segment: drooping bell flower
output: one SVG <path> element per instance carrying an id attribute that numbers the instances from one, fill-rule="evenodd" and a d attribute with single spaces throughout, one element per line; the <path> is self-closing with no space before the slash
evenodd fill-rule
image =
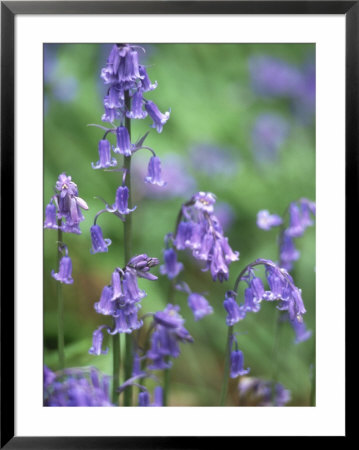
<path id="1" fill-rule="evenodd" d="M 51 201 L 46 207 L 45 213 L 45 217 L 44 228 L 54 229 L 58 229 L 56 212 L 56 208 L 55 204 Z"/>
<path id="2" fill-rule="evenodd" d="M 167 277 L 171 280 L 178 276 L 178 275 L 183 269 L 183 265 L 181 262 L 177 262 L 177 254 L 174 249 L 170 248 L 164 250 L 164 265 L 160 266 L 160 273 L 163 275 L 167 275 Z"/>
<path id="3" fill-rule="evenodd" d="M 225 309 L 227 312 L 226 322 L 227 326 L 232 326 L 236 323 L 244 318 L 246 314 L 244 310 L 240 308 L 236 300 L 236 293 L 232 291 L 227 291 L 225 295 L 225 299 L 223 305 Z"/>
<path id="4" fill-rule="evenodd" d="M 117 145 L 114 149 L 114 152 L 126 156 L 131 156 L 131 152 L 132 148 L 131 144 L 130 139 L 129 133 L 126 127 L 121 126 L 116 128 Z"/>
<path id="5" fill-rule="evenodd" d="M 109 167 L 113 167 L 117 165 L 117 161 L 116 159 L 111 157 L 111 147 L 109 141 L 105 140 L 100 140 L 98 146 L 99 157 L 99 161 L 95 163 L 92 163 L 92 168 L 95 169 L 104 169 Z"/>
<path id="6" fill-rule="evenodd" d="M 152 156 L 149 162 L 147 175 L 145 178 L 145 182 L 148 183 L 160 186 L 161 187 L 167 184 L 166 183 L 163 179 L 162 181 L 161 172 L 161 163 L 160 159 L 156 156 Z"/>
<path id="7" fill-rule="evenodd" d="M 230 361 L 230 376 L 231 378 L 235 378 L 238 376 L 242 376 L 248 374 L 250 370 L 249 368 L 245 369 L 243 368 L 244 364 L 244 359 L 242 351 L 238 350 L 235 350 L 231 352 Z"/>
<path id="8" fill-rule="evenodd" d="M 131 106 L 131 110 L 126 112 L 126 116 L 131 119 L 142 119 L 146 118 L 148 114 L 147 113 L 143 108 L 143 93 L 141 89 L 138 89 L 134 94 L 132 97 Z"/>
<path id="9" fill-rule="evenodd" d="M 146 70 L 144 66 L 140 65 L 139 68 L 139 72 L 142 77 L 141 81 L 141 85 L 144 92 L 152 91 L 152 90 L 156 89 L 156 88 L 158 84 L 156 80 L 153 84 L 150 80 Z"/>
<path id="10" fill-rule="evenodd" d="M 112 301 L 112 288 L 109 286 L 105 286 L 102 291 L 101 296 L 99 302 L 95 303 L 94 307 L 97 313 L 104 315 L 113 315 L 115 310 L 114 304 Z"/>
<path id="11" fill-rule="evenodd" d="M 104 325 L 103 325 L 99 327 L 93 332 L 93 340 L 91 348 L 89 350 L 89 354 L 96 355 L 107 354 L 109 349 L 107 347 L 104 351 L 102 348 L 103 338 L 103 334 L 102 329 L 104 328 L 108 328 Z"/>
<path id="12" fill-rule="evenodd" d="M 102 230 L 100 226 L 95 224 L 96 225 L 91 226 L 90 231 L 92 243 L 92 248 L 90 251 L 92 254 L 104 252 L 108 252 L 108 247 L 111 243 L 111 239 L 104 239 L 103 236 Z"/>
<path id="13" fill-rule="evenodd" d="M 119 186 L 116 192 L 116 194 L 115 203 L 113 204 L 111 212 L 116 211 L 117 211 L 121 214 L 126 215 L 134 211 L 137 207 L 135 206 L 134 208 L 130 209 L 128 208 L 129 190 L 127 186 Z"/>
<path id="14" fill-rule="evenodd" d="M 145 108 L 148 113 L 152 119 L 153 123 L 151 127 L 156 129 L 158 133 L 161 133 L 163 129 L 163 125 L 167 122 L 170 116 L 170 110 L 165 113 L 161 113 L 159 109 L 155 103 L 151 101 L 146 101 L 145 106 Z"/>
<path id="15" fill-rule="evenodd" d="M 67 284 L 72 284 L 74 280 L 73 281 L 72 274 L 72 262 L 70 257 L 66 255 L 61 258 L 59 265 L 59 269 L 58 273 L 55 273 L 53 269 L 51 273 L 51 274 L 53 278 L 62 283 Z"/>
<path id="16" fill-rule="evenodd" d="M 192 311 L 194 315 L 195 320 L 197 321 L 210 314 L 213 313 L 213 309 L 205 297 L 197 293 L 191 293 L 188 298 L 188 304 Z"/>

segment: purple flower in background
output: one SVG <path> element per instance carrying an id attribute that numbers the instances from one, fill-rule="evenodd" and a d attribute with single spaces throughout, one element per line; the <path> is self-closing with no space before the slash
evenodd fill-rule
<path id="1" fill-rule="evenodd" d="M 294 261 L 298 260 L 300 256 L 300 252 L 296 249 L 294 244 L 293 239 L 284 232 L 281 239 L 280 248 L 280 266 L 289 271 L 292 269 Z"/>
<path id="2" fill-rule="evenodd" d="M 284 386 L 279 383 L 274 383 L 271 381 L 266 381 L 258 378 L 244 377 L 239 380 L 238 388 L 239 392 L 241 406 L 285 406 L 291 399 L 290 391 L 284 388 Z"/>
<path id="3" fill-rule="evenodd" d="M 56 374 L 50 370 L 47 366 L 44 365 L 43 378 L 44 389 L 45 389 L 51 385 L 54 381 L 56 378 Z"/>
<path id="4" fill-rule="evenodd" d="M 53 99 L 57 100 L 64 103 L 70 102 L 74 100 L 77 94 L 78 88 L 78 82 L 76 78 L 68 75 L 60 70 L 61 65 L 59 63 L 61 56 L 58 51 L 61 46 L 58 44 L 45 44 L 44 47 L 44 110 L 45 114 L 46 114 Z"/>
<path id="5" fill-rule="evenodd" d="M 98 169 L 102 168 L 104 169 L 109 167 L 113 167 L 117 165 L 117 161 L 116 159 L 111 157 L 111 147 L 109 141 L 105 140 L 100 140 L 98 145 L 99 157 L 99 161 L 96 163 L 92 163 L 92 168 L 94 169 Z"/>
<path id="6" fill-rule="evenodd" d="M 183 265 L 181 262 L 177 262 L 177 254 L 174 249 L 170 248 L 164 250 L 164 265 L 160 266 L 160 273 L 163 275 L 167 275 L 167 277 L 171 280 L 178 276 L 178 275 L 183 269 Z"/>
<path id="7" fill-rule="evenodd" d="M 267 56 L 254 56 L 249 63 L 249 67 L 253 90 L 260 95 L 267 96 L 289 97 L 296 94 L 301 87 L 302 81 L 302 76 L 300 70 L 296 67 L 280 59 Z"/>
<path id="8" fill-rule="evenodd" d="M 157 106 L 154 102 L 150 101 L 146 101 L 145 106 L 145 108 L 149 115 L 152 119 L 153 123 L 151 127 L 156 129 L 158 133 L 162 133 L 163 126 L 168 120 L 170 116 L 170 110 L 165 113 L 164 114 L 160 112 Z"/>
<path id="9" fill-rule="evenodd" d="M 283 145 L 289 134 L 289 124 L 281 116 L 273 114 L 260 114 L 257 118 L 253 126 L 252 133 L 252 144 L 253 150 L 256 160 L 260 163 L 264 163 L 276 161 L 278 152 Z"/>
<path id="10" fill-rule="evenodd" d="M 145 407 L 150 406 L 150 396 L 148 392 L 149 391 L 142 391 L 139 393 L 138 400 L 138 406 Z"/>
<path id="11" fill-rule="evenodd" d="M 282 218 L 279 216 L 275 214 L 270 214 L 268 210 L 262 210 L 258 212 L 257 217 L 257 226 L 262 229 L 265 230 L 269 230 L 273 227 L 275 227 L 280 226 L 283 222 Z"/>
<path id="12" fill-rule="evenodd" d="M 166 183 L 162 180 L 161 173 L 161 163 L 160 159 L 156 156 L 152 156 L 149 162 L 147 175 L 145 179 L 146 183 L 154 184 L 159 186 L 161 187 L 165 185 Z"/>
<path id="13" fill-rule="evenodd" d="M 56 212 L 56 208 L 55 204 L 51 201 L 50 202 L 46 207 L 45 212 L 45 217 L 44 228 L 54 229 L 58 229 Z"/>
<path id="14" fill-rule="evenodd" d="M 70 257 L 66 255 L 61 258 L 59 265 L 59 270 L 57 274 L 53 269 L 51 273 L 51 274 L 53 278 L 62 283 L 67 284 L 72 284 L 74 280 L 73 281 L 72 274 L 72 262 Z"/>
<path id="15" fill-rule="evenodd" d="M 103 336 L 103 334 L 102 329 L 107 327 L 103 325 L 99 327 L 93 332 L 93 341 L 92 346 L 89 350 L 89 354 L 96 355 L 107 354 L 109 349 L 107 348 L 104 350 L 102 350 Z"/>
<path id="16" fill-rule="evenodd" d="M 209 144 L 201 144 L 196 146 L 191 150 L 190 155 L 195 169 L 210 176 L 217 175 L 222 175 L 224 174 L 228 176 L 236 174 L 238 170 L 238 151 L 235 152 L 229 149 L 219 147 Z"/>
<path id="17" fill-rule="evenodd" d="M 101 227 L 98 225 L 93 225 L 90 229 L 91 238 L 92 242 L 92 248 L 90 252 L 93 254 L 101 252 L 108 252 L 108 247 L 111 243 L 111 239 L 104 239 Z"/>
<path id="18" fill-rule="evenodd" d="M 54 374 L 49 382 L 49 376 L 44 384 L 44 406 L 55 406 L 59 407 L 80 406 L 113 406 L 109 398 L 109 377 L 104 375 L 94 368 L 89 370 L 75 369 L 67 369 L 58 374 Z"/>
<path id="19" fill-rule="evenodd" d="M 221 225 L 224 231 L 228 230 L 231 226 L 233 223 L 235 219 L 235 214 L 234 210 L 229 204 L 222 202 L 220 203 L 216 203 L 215 212 L 219 222 Z"/>
<path id="20" fill-rule="evenodd" d="M 192 311 L 194 315 L 195 320 L 197 321 L 208 315 L 213 313 L 213 309 L 207 300 L 204 296 L 197 293 L 191 293 L 188 297 L 188 304 Z"/>
<path id="21" fill-rule="evenodd" d="M 251 370 L 249 368 L 245 369 L 243 368 L 244 364 L 244 357 L 242 351 L 238 350 L 235 350 L 231 352 L 230 359 L 230 378 L 234 378 L 248 374 Z"/>

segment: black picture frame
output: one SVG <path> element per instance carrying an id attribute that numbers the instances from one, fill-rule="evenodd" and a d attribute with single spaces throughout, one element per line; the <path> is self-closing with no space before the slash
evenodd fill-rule
<path id="1" fill-rule="evenodd" d="M 346 236 L 356 237 L 355 227 L 357 222 L 349 219 L 349 212 L 352 205 L 358 205 L 359 105 L 359 1 L 167 1 L 95 1 L 91 2 L 83 1 L 6 1 L 1 3 L 1 210 L 1 370 L 1 435 L 0 448 L 13 449 L 58 449 L 173 448 L 196 448 L 223 443 L 224 437 L 75 437 L 20 437 L 14 435 L 14 282 L 14 149 L 14 70 L 15 16 L 21 14 L 182 14 L 300 14 L 345 15 L 346 25 Z M 346 275 L 346 295 L 353 290 L 353 281 L 347 270 Z M 348 238 L 346 243 L 346 268 L 349 264 Z M 353 239 L 349 245 L 353 245 Z"/>

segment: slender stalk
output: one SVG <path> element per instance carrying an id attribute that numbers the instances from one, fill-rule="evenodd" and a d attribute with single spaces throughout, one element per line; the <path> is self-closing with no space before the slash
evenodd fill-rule
<path id="1" fill-rule="evenodd" d="M 113 373 L 112 396 L 112 403 L 117 406 L 119 406 L 119 397 L 118 388 L 120 384 L 120 334 L 115 334 L 113 337 Z"/>
<path id="2" fill-rule="evenodd" d="M 228 330 L 225 353 L 225 360 L 224 375 L 221 393 L 220 401 L 219 405 L 224 406 L 226 402 L 228 390 L 228 386 L 230 369 L 230 354 L 231 350 L 230 345 L 232 341 L 233 331 L 233 326 L 228 326 Z"/>
<path id="3" fill-rule="evenodd" d="M 59 366 L 60 370 L 63 370 L 65 366 L 64 343 L 64 308 L 62 287 L 62 283 L 57 282 L 57 318 L 58 334 L 57 338 L 58 344 L 58 348 Z M 58 260 L 58 267 L 59 267 L 62 254 L 59 245 L 62 241 L 62 231 L 60 227 L 61 225 L 61 220 L 58 220 L 58 254 L 57 252 Z"/>
<path id="4" fill-rule="evenodd" d="M 164 379 L 163 398 L 163 406 L 168 406 L 168 402 L 170 383 L 170 369 L 165 369 L 164 372 Z"/>
<path id="5" fill-rule="evenodd" d="M 128 262 L 131 257 L 132 251 L 131 247 L 132 239 L 131 214 L 128 214 L 124 223 L 124 265 Z M 129 379 L 132 373 L 133 359 L 133 352 L 132 337 L 130 334 L 126 334 L 125 341 L 125 357 L 124 372 L 125 380 Z M 126 171 L 125 184 L 128 188 L 129 192 L 128 205 L 130 209 L 132 206 L 131 191 L 131 156 L 124 156 L 124 168 Z M 132 388 L 130 387 L 124 391 L 124 406 L 132 406 Z M 131 100 L 128 91 L 125 91 L 125 102 L 126 110 L 130 110 Z M 128 131 L 131 140 L 131 123 L 130 119 L 126 117 L 125 121 L 125 125 Z"/>

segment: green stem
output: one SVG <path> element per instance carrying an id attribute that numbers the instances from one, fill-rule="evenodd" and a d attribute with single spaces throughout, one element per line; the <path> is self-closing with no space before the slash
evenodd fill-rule
<path id="1" fill-rule="evenodd" d="M 120 334 L 116 334 L 114 335 L 113 336 L 113 374 L 112 397 L 112 403 L 117 406 L 119 405 L 119 397 L 118 388 L 120 384 Z"/>
<path id="2" fill-rule="evenodd" d="M 59 367 L 62 371 L 65 366 L 64 343 L 64 305 L 63 300 L 62 283 L 57 281 L 57 315 L 58 337 L 57 335 L 58 347 Z M 57 252 L 58 260 L 58 267 L 59 267 L 62 254 L 59 246 L 62 241 L 62 231 L 60 228 L 61 224 L 61 220 L 58 220 L 58 254 Z"/>
<path id="3" fill-rule="evenodd" d="M 282 322 L 281 317 L 281 311 L 277 310 L 275 315 L 274 338 L 272 356 L 273 367 L 272 372 L 272 403 L 274 403 L 276 390 L 275 389 L 278 380 L 279 366 L 279 354 L 280 354 L 279 350 L 280 334 Z"/>
<path id="4" fill-rule="evenodd" d="M 132 230 L 131 223 L 132 221 L 131 214 L 128 214 L 124 223 L 124 264 L 127 264 L 131 257 L 132 253 L 131 245 L 132 241 Z M 126 334 L 125 341 L 125 357 L 124 372 L 125 380 L 129 379 L 132 373 L 133 359 L 133 354 L 132 337 L 130 334 Z M 128 203 L 128 207 L 132 208 L 131 189 L 131 156 L 124 156 L 124 164 L 123 166 L 126 171 L 125 184 L 128 188 L 129 192 Z M 132 388 L 128 387 L 124 392 L 124 406 L 132 406 Z M 131 100 L 128 91 L 125 91 L 125 102 L 126 110 L 130 110 L 131 104 Z M 131 141 L 131 120 L 126 117 L 125 121 L 125 125 L 128 131 Z"/>
<path id="5" fill-rule="evenodd" d="M 221 393 L 220 401 L 219 405 L 224 406 L 226 402 L 228 390 L 229 377 L 230 369 L 230 356 L 231 350 L 230 345 L 232 340 L 233 332 L 233 326 L 229 326 L 228 329 L 227 342 L 226 340 L 225 360 L 224 375 Z"/>
<path id="6" fill-rule="evenodd" d="M 170 385 L 170 369 L 165 369 L 164 372 L 164 380 L 163 399 L 163 406 L 168 406 L 169 389 Z"/>

